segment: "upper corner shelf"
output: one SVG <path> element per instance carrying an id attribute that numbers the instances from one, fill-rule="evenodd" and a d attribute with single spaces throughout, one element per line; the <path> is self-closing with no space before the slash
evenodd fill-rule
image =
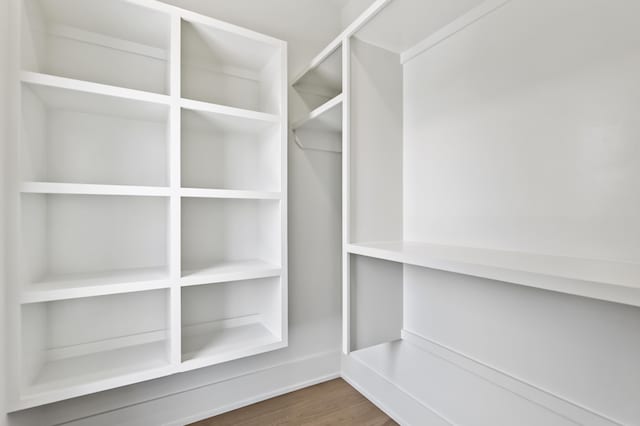
<path id="1" fill-rule="evenodd" d="M 342 125 L 343 95 L 339 94 L 311 112 L 308 116 L 292 125 L 295 136 L 296 143 L 303 149 L 319 150 L 335 152 L 342 152 Z"/>
<path id="2" fill-rule="evenodd" d="M 483 16 L 509 2 L 510 0 L 392 0 L 386 2 L 380 10 L 374 10 L 375 15 L 355 33 L 357 38 L 370 44 L 401 55 L 401 61 L 404 63 L 422 51 L 435 45 L 452 34 L 464 28 Z"/>
<path id="3" fill-rule="evenodd" d="M 640 264 L 625 262 L 577 258 L 498 250 L 401 241 L 349 244 L 347 248 L 348 253 L 428 268 L 463 274 L 586 297 L 636 306 L 640 306 Z"/>
<path id="4" fill-rule="evenodd" d="M 270 42 L 265 38 L 257 39 L 242 34 L 229 32 L 203 23 L 182 20 L 182 97 L 195 100 L 281 116 L 283 102 L 280 79 L 274 77 L 282 74 L 284 63 L 282 59 L 282 45 Z"/>
<path id="5" fill-rule="evenodd" d="M 124 0 L 83 0 L 82 7 L 78 7 L 78 2 L 73 0 L 24 0 L 22 51 L 22 63 L 23 69 L 57 76 L 162 94 L 168 94 L 168 57 L 170 25 L 169 15 L 156 10 L 145 8 Z"/>
<path id="6" fill-rule="evenodd" d="M 309 109 L 314 109 L 342 93 L 342 48 L 340 44 L 332 43 L 325 51 L 321 52 L 303 72 L 293 81 L 293 86 L 299 94 Z"/>

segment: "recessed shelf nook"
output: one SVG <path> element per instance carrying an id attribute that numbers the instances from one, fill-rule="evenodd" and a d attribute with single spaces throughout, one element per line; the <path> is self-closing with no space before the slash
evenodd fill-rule
<path id="1" fill-rule="evenodd" d="M 121 385 L 133 383 L 143 377 L 156 377 L 166 373 L 170 364 L 169 359 L 168 323 L 166 309 L 168 293 L 164 290 L 31 304 L 22 306 L 23 344 L 24 357 L 23 361 L 25 398 L 35 402 L 52 398 L 68 398 L 84 394 L 89 389 L 94 392 L 110 388 L 115 381 Z M 147 312 L 143 321 L 135 312 Z"/>
<path id="2" fill-rule="evenodd" d="M 84 0 L 80 3 L 76 0 L 22 0 L 22 59 L 23 69 L 52 75 L 157 93 L 168 94 L 168 57 L 170 20 L 168 15 L 157 10 L 146 8 L 125 0 Z"/>
<path id="3" fill-rule="evenodd" d="M 257 279 L 205 285 L 183 288 L 183 306 L 189 306 L 187 310 L 183 309 L 182 360 L 187 365 L 197 365 L 203 362 L 210 364 L 217 363 L 282 347 L 282 330 L 280 280 L 276 278 Z"/>
<path id="4" fill-rule="evenodd" d="M 235 34 L 204 23 L 182 20 L 182 97 L 194 100 L 272 114 L 280 115 L 282 108 L 282 103 L 280 86 L 275 76 L 282 72 L 282 60 L 279 46 L 268 41 L 263 37 L 254 37 Z"/>

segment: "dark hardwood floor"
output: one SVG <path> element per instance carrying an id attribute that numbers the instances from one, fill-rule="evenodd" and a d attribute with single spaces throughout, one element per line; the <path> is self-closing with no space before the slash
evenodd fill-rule
<path id="1" fill-rule="evenodd" d="M 190 426 L 252 426 L 293 425 L 297 426 L 344 425 L 391 426 L 397 424 L 343 380 L 337 379 L 277 397 L 195 423 Z"/>

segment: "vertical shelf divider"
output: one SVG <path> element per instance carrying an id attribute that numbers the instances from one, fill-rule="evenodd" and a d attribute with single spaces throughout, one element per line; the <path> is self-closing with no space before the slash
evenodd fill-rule
<path id="1" fill-rule="evenodd" d="M 170 199 L 170 219 L 169 252 L 170 275 L 171 279 L 169 324 L 170 336 L 170 362 L 176 366 L 181 363 L 181 289 L 180 285 L 181 271 L 181 199 L 180 195 L 181 179 L 181 109 L 180 105 L 181 89 L 181 16 L 174 13 L 171 17 L 170 40 L 170 87 L 171 105 L 170 109 L 169 168 L 171 194 Z"/>
<path id="2" fill-rule="evenodd" d="M 343 88 L 342 127 L 342 246 L 342 258 L 343 310 L 342 339 L 343 353 L 348 355 L 350 351 L 350 305 L 351 301 L 350 274 L 350 255 L 347 251 L 347 247 L 350 241 L 350 174 L 350 94 L 351 50 L 350 37 L 345 37 L 342 43 L 342 84 Z"/>

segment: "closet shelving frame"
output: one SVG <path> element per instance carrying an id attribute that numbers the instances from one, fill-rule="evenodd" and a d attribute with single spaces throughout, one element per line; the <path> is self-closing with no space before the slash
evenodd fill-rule
<path id="1" fill-rule="evenodd" d="M 13 44 L 13 115 L 19 124 L 12 129 L 10 184 L 11 190 L 8 313 L 10 348 L 10 410 L 15 411 L 182 372 L 286 347 L 288 343 L 287 316 L 287 45 L 283 41 L 153 0 L 11 0 Z"/>
<path id="2" fill-rule="evenodd" d="M 409 424 L 451 424 L 436 411 L 451 404 L 440 397 L 448 393 L 462 395 L 474 388 L 485 396 L 501 401 L 522 398 L 541 401 L 547 396 L 538 389 L 525 386 L 517 379 L 471 361 L 464 356 L 404 328 L 403 275 L 407 267 L 426 268 L 640 307 L 640 264 L 624 261 L 563 256 L 457 245 L 428 241 L 413 241 L 404 237 L 403 156 L 403 66 L 414 58 L 508 4 L 511 0 L 463 0 L 454 2 L 411 0 L 377 0 L 315 58 L 291 84 L 303 96 L 325 94 L 325 98 L 311 98 L 309 114 L 293 124 L 300 148 L 342 152 L 343 280 L 343 377 L 392 415 L 401 414 L 396 420 Z M 335 101 L 326 87 L 320 90 L 308 82 L 318 81 L 318 70 L 339 46 L 342 50 L 342 122 L 327 119 Z M 578 410 L 569 402 L 556 398 L 554 408 L 568 417 L 609 424 L 594 413 Z M 483 412 L 512 414 L 487 402 Z M 336 149 L 335 128 L 342 129 L 341 150 Z M 449 389 L 430 389 L 431 382 L 448 385 Z M 478 393 L 468 394 L 468 400 L 477 399 Z M 400 111 L 400 117 L 389 117 L 393 111 Z M 315 132 L 303 132 L 306 125 Z"/>

